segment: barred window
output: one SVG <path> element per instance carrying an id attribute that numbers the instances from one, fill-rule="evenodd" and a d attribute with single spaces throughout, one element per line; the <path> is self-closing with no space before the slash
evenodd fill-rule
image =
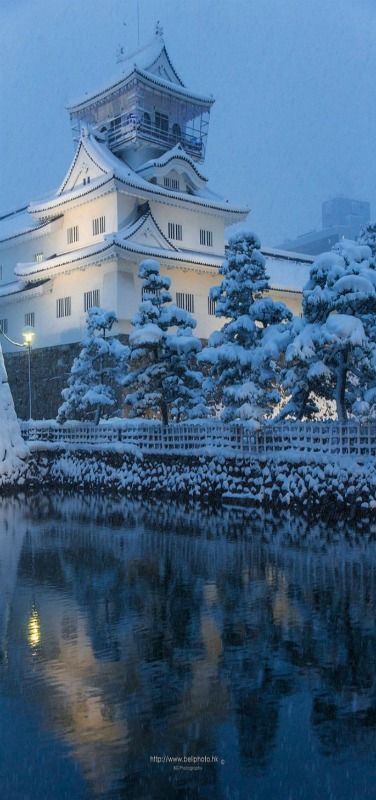
<path id="1" fill-rule="evenodd" d="M 5 334 L 9 333 L 8 332 L 8 319 L 0 319 L 0 331 Z"/>
<path id="2" fill-rule="evenodd" d="M 84 312 L 88 311 L 91 307 L 100 307 L 100 289 L 96 289 L 84 293 Z"/>
<path id="3" fill-rule="evenodd" d="M 168 176 L 164 177 L 164 187 L 170 189 L 175 190 L 179 190 L 180 186 L 179 179 L 178 179 L 171 177 Z"/>
<path id="4" fill-rule="evenodd" d="M 213 316 L 215 316 L 216 312 L 216 300 L 209 296 L 208 299 L 208 315 Z"/>
<path id="5" fill-rule="evenodd" d="M 194 312 L 194 295 L 190 293 L 178 292 L 176 294 L 176 303 L 178 307 L 192 313 Z"/>
<path id="6" fill-rule="evenodd" d="M 182 239 L 182 225 L 180 224 L 169 222 L 168 225 L 168 238 L 175 240 L 181 241 Z"/>
<path id="7" fill-rule="evenodd" d="M 97 236 L 97 235 L 105 233 L 106 225 L 105 216 L 99 216 L 101 217 L 94 218 L 92 221 L 93 236 Z"/>
<path id="8" fill-rule="evenodd" d="M 200 229 L 200 245 L 211 247 L 213 246 L 213 235 L 212 231 L 204 229 Z"/>
<path id="9" fill-rule="evenodd" d="M 42 252 L 34 254 L 34 260 L 37 264 L 38 263 L 42 262 L 44 258 L 44 254 Z"/>
<path id="10" fill-rule="evenodd" d="M 58 318 L 70 316 L 71 314 L 71 296 L 67 297 L 56 299 L 56 315 Z"/>
<path id="11" fill-rule="evenodd" d="M 30 327 L 35 327 L 35 312 L 30 312 L 26 313 L 24 318 L 25 322 L 25 326 Z"/>
<path id="12" fill-rule="evenodd" d="M 67 244 L 71 244 L 75 243 L 79 241 L 79 228 L 78 225 L 67 228 Z"/>

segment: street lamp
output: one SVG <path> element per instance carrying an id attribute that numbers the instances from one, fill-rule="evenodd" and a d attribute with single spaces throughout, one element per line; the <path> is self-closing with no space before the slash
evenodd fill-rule
<path id="1" fill-rule="evenodd" d="M 22 335 L 24 341 L 21 343 L 11 339 L 4 331 L 0 325 L 0 332 L 3 337 L 10 343 L 15 346 L 23 348 L 27 347 L 28 353 L 28 378 L 29 400 L 29 418 L 31 421 L 32 415 L 32 405 L 31 382 L 31 349 L 35 333 L 34 328 L 27 327 L 23 330 Z"/>
<path id="2" fill-rule="evenodd" d="M 28 375 L 29 397 L 29 420 L 33 419 L 32 418 L 32 405 L 31 382 L 31 349 L 33 341 L 35 335 L 35 331 L 32 328 L 28 327 L 24 329 L 22 335 L 24 340 L 23 345 L 27 347 L 28 353 Z"/>

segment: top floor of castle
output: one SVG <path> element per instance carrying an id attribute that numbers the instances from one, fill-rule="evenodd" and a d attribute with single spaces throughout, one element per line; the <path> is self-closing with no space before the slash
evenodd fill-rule
<path id="1" fill-rule="evenodd" d="M 191 91 L 186 87 L 172 64 L 163 39 L 161 30 L 157 25 L 156 34 L 150 43 L 126 57 L 121 52 L 119 62 L 119 74 L 104 87 L 86 95 L 68 108 L 74 138 L 78 141 L 82 127 L 87 128 L 98 138 L 102 138 L 113 153 L 134 167 L 147 160 L 160 157 L 179 143 L 188 155 L 197 162 L 204 161 L 209 124 L 210 109 L 215 99 Z"/>

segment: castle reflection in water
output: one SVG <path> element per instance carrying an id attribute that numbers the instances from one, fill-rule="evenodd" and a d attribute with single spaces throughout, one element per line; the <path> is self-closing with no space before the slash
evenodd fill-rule
<path id="1" fill-rule="evenodd" d="M 328 526 L 284 515 L 276 517 L 253 510 L 211 509 L 78 495 L 43 494 L 0 499 L 0 717 L 9 714 L 18 744 L 16 755 L 4 730 L 1 734 L 0 780 L 12 799 L 21 796 L 22 770 L 28 770 L 28 797 L 40 799 L 41 785 L 52 765 L 58 775 L 53 800 L 67 797 L 68 785 L 75 798 L 173 798 L 183 797 L 236 798 L 299 798 L 304 784 L 304 798 L 371 798 L 371 762 L 375 748 L 375 618 L 376 528 L 368 524 L 352 529 L 344 521 Z M 216 755 L 219 761 L 194 772 L 151 762 L 151 756 Z M 34 734 L 26 741 L 22 735 L 23 721 L 9 709 L 20 708 Z M 34 735 L 38 738 L 39 763 L 29 764 Z"/>

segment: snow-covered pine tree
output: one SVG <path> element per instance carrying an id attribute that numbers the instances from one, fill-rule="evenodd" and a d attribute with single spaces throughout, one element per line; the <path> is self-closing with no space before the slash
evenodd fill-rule
<path id="1" fill-rule="evenodd" d="M 115 313 L 98 307 L 94 307 L 88 310 L 86 324 L 87 329 L 86 334 L 82 342 L 83 346 L 79 356 L 74 360 L 68 382 L 68 387 L 62 391 L 63 402 L 59 409 L 57 418 L 60 424 L 70 419 L 92 420 L 98 425 L 101 416 L 109 417 L 116 406 L 116 387 L 123 385 L 129 349 L 116 338 L 108 335 L 117 319 Z"/>
<path id="2" fill-rule="evenodd" d="M 1 347 L 0 345 L 0 421 L 1 425 L 0 430 L 0 485 L 15 483 L 22 475 L 25 470 L 25 461 L 29 453 L 29 450 L 22 437 L 20 427 L 15 410 L 12 396 L 9 385 Z"/>
<path id="3" fill-rule="evenodd" d="M 160 417 L 165 425 L 171 418 L 178 421 L 204 415 L 206 411 L 202 396 L 202 375 L 195 367 L 196 355 L 201 349 L 200 340 L 191 333 L 197 324 L 189 313 L 173 304 L 170 292 L 170 279 L 161 275 L 159 262 L 154 259 L 146 259 L 140 264 L 138 274 L 142 281 L 142 300 L 137 313 L 132 321 L 133 329 L 129 338 L 130 351 L 129 364 L 129 371 L 125 379 L 125 386 L 128 390 L 125 401 L 130 410 L 130 416 L 138 418 L 147 415 Z"/>
<path id="4" fill-rule="evenodd" d="M 372 256 L 372 260 L 375 265 L 376 261 L 376 223 L 370 223 L 362 227 L 358 239 L 358 244 L 367 246 L 370 248 Z"/>
<path id="5" fill-rule="evenodd" d="M 376 312 L 376 272 L 371 263 L 372 256 L 369 247 L 350 241 L 343 240 L 334 247 L 332 252 L 319 255 L 312 268 L 310 279 L 303 292 L 303 318 L 286 352 L 285 388 L 292 387 L 292 393 L 288 404 L 282 411 L 283 416 L 290 414 L 297 417 L 310 416 L 312 412 L 312 394 L 335 400 L 338 419 L 344 421 L 352 407 L 364 396 L 364 391 L 376 381 L 376 348 L 371 326 Z"/>
<path id="6" fill-rule="evenodd" d="M 287 343 L 289 325 L 292 315 L 284 304 L 263 296 L 269 289 L 269 281 L 266 271 L 266 263 L 260 249 L 260 241 L 254 233 L 242 232 L 231 237 L 226 250 L 226 258 L 220 269 L 223 279 L 220 285 L 211 289 L 211 297 L 216 303 L 216 316 L 227 319 L 222 328 L 211 335 L 207 346 L 199 356 L 199 361 L 209 365 L 213 384 L 221 391 L 223 406 L 222 418 L 226 421 L 241 420 L 253 421 L 257 426 L 262 419 L 269 417 L 280 398 L 278 386 L 280 357 Z"/>

